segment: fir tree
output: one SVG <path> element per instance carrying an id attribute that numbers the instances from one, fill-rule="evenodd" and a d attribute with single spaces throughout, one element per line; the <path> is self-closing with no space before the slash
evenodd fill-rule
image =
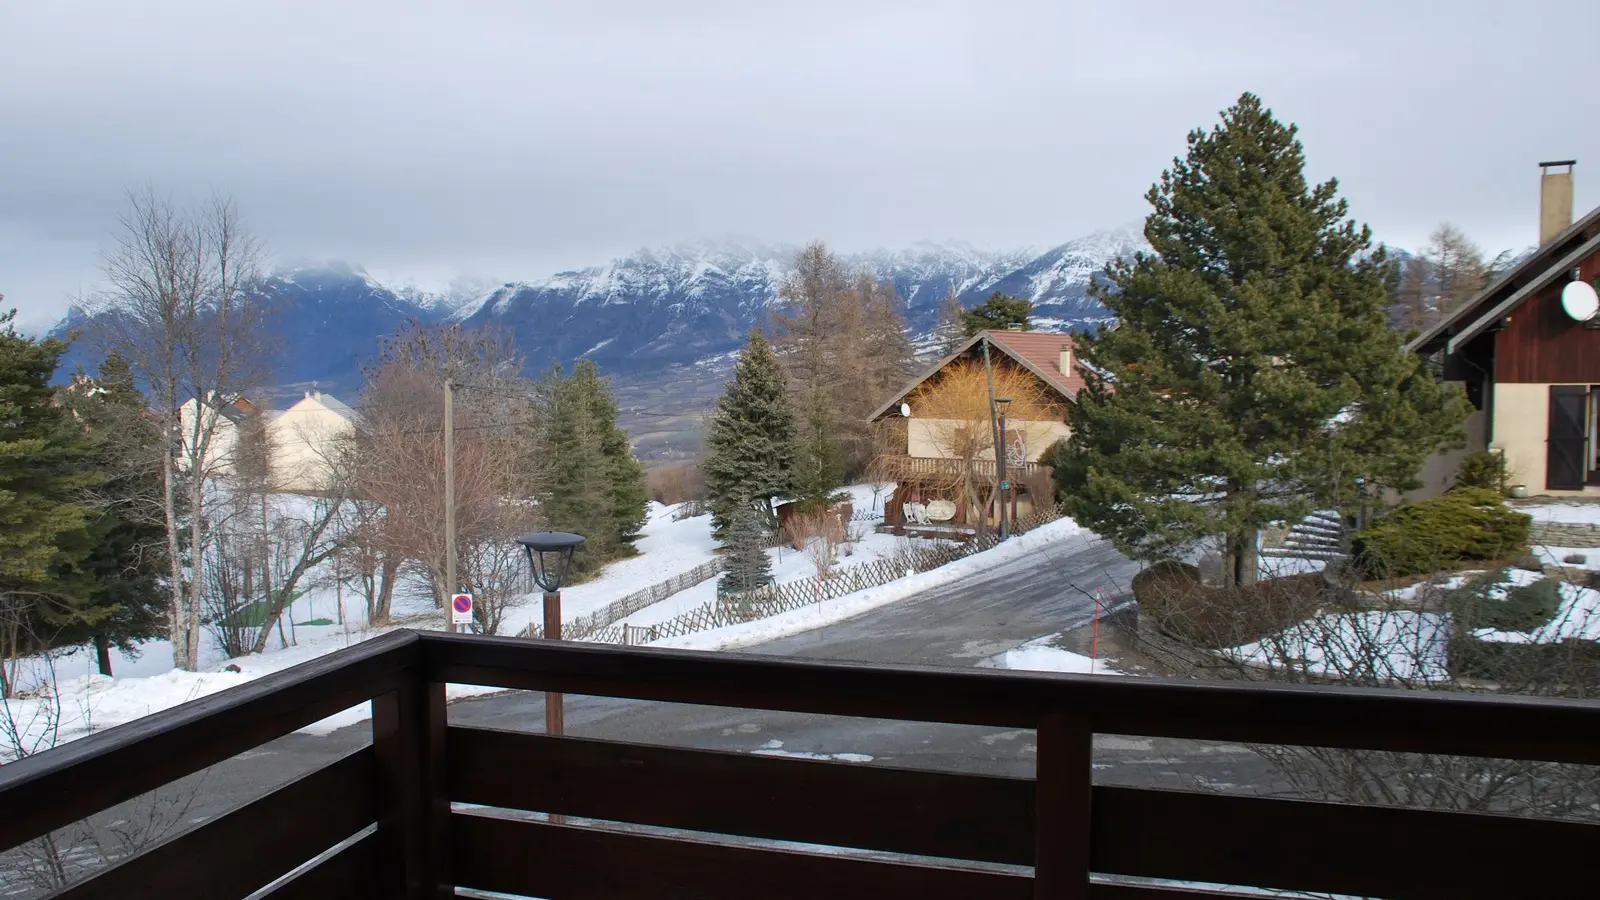
<path id="1" fill-rule="evenodd" d="M 159 512 L 161 437 L 126 362 L 114 351 L 106 357 L 93 380 L 77 378 L 75 388 L 62 392 L 63 402 L 83 430 L 90 446 L 89 462 L 103 473 L 106 480 L 96 488 L 97 508 L 82 532 L 82 558 L 63 571 L 63 580 L 74 584 L 74 602 L 57 612 L 60 644 L 93 643 L 101 675 L 111 675 L 111 647 L 132 655 L 138 642 L 166 634 L 167 595 L 161 580 L 169 570 L 164 523 Z"/>
<path id="2" fill-rule="evenodd" d="M 1109 265 L 1106 285 L 1091 285 L 1091 294 L 1117 315 L 1118 327 L 1078 338 L 1088 384 L 1067 410 L 1072 437 L 1050 455 L 1068 513 L 1136 558 L 1153 559 L 1177 554 L 1202 539 L 1221 536 L 1227 549 L 1227 579 L 1236 585 L 1255 581 L 1258 530 L 1268 522 L 1300 518 L 1315 504 L 1344 506 L 1387 489 L 1411 486 L 1426 455 L 1459 439 L 1464 399 L 1430 379 L 1386 323 L 1387 283 L 1383 250 L 1371 251 L 1369 230 L 1350 221 L 1334 181 L 1308 188 L 1295 127 L 1279 124 L 1254 95 L 1245 94 L 1212 132 L 1191 132 L 1187 151 L 1146 195 L 1153 208 L 1144 231 L 1156 253 Z"/>
<path id="3" fill-rule="evenodd" d="M 718 595 L 750 591 L 772 582 L 771 561 L 766 551 L 770 530 L 755 507 L 748 504 L 740 504 L 735 508 L 728 532 L 726 544 L 730 551 L 725 563 L 725 572 L 718 584 Z"/>
<path id="4" fill-rule="evenodd" d="M 645 521 L 648 499 L 643 468 L 634 456 L 628 435 L 617 425 L 618 409 L 610 390 L 593 361 L 580 360 L 566 378 L 558 364 L 548 371 L 539 387 L 544 416 L 540 449 L 545 461 L 546 487 L 540 499 L 545 520 L 551 528 L 583 534 L 588 539 L 574 559 L 574 569 L 581 573 L 593 572 L 609 560 L 634 554 L 633 545 Z"/>
<path id="5" fill-rule="evenodd" d="M 938 355 L 942 358 L 953 354 L 969 338 L 964 310 L 953 286 L 949 291 L 941 307 L 939 319 L 933 333 Z"/>
<path id="6" fill-rule="evenodd" d="M 749 505 L 766 511 L 769 520 L 773 500 L 791 491 L 794 460 L 795 420 L 790 405 L 787 380 L 760 328 L 752 329 L 732 377 L 717 404 L 706 438 L 707 455 L 701 465 L 713 514 L 714 535 L 725 538 L 738 508 Z"/>
<path id="7" fill-rule="evenodd" d="M 66 344 L 56 339 L 34 340 L 14 331 L 14 310 L 0 315 L 0 610 L 11 623 L 25 625 L 23 629 L 6 628 L 0 638 L 0 653 L 33 653 L 54 643 L 58 623 L 74 606 L 71 585 L 62 580 L 62 572 L 80 560 L 85 544 L 83 530 L 91 512 L 82 502 L 82 492 L 99 481 L 83 436 L 62 407 L 56 403 L 50 382 Z"/>
<path id="8" fill-rule="evenodd" d="M 834 435 L 834 422 L 831 410 L 825 397 L 813 395 L 800 411 L 796 442 L 792 497 L 803 510 L 816 510 L 837 501 L 837 490 L 844 482 L 844 462 Z"/>
<path id="9" fill-rule="evenodd" d="M 985 330 L 1006 330 L 1014 325 L 1024 330 L 1031 330 L 1032 303 L 1028 299 L 1011 297 L 997 291 L 983 303 L 966 312 L 963 317 L 967 338 Z"/>

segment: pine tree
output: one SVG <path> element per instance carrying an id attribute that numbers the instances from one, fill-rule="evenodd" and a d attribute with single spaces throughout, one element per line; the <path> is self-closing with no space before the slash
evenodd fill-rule
<path id="1" fill-rule="evenodd" d="M 726 537 L 737 509 L 748 505 L 771 511 L 772 501 L 791 490 L 794 461 L 795 420 L 790 404 L 787 380 L 760 328 L 752 329 L 732 377 L 717 404 L 706 438 L 707 455 L 701 465 L 713 514 L 713 533 L 720 539 Z"/>
<path id="2" fill-rule="evenodd" d="M 1386 323 L 1387 267 L 1382 249 L 1370 251 L 1370 232 L 1350 221 L 1334 181 L 1308 188 L 1295 127 L 1280 124 L 1255 96 L 1246 93 L 1212 132 L 1191 132 L 1187 152 L 1146 195 L 1154 209 L 1144 228 L 1155 253 L 1113 263 L 1091 293 L 1117 316 L 1118 326 L 1078 338 L 1088 384 L 1068 409 L 1071 438 L 1051 456 L 1068 513 L 1136 558 L 1153 559 L 1176 555 L 1204 538 L 1223 536 L 1230 584 L 1254 582 L 1258 530 L 1268 522 L 1299 519 L 1315 504 L 1345 506 L 1388 489 L 1411 486 L 1426 455 L 1458 439 L 1465 407 L 1459 394 L 1432 381 Z"/>
<path id="3" fill-rule="evenodd" d="M 643 465 L 635 457 L 629 435 L 618 426 L 619 410 L 608 384 L 600 375 L 598 367 L 592 360 L 580 360 L 575 366 L 571 380 L 573 389 L 588 405 L 587 413 L 599 435 L 599 451 L 603 460 L 603 469 L 598 473 L 611 520 L 612 556 L 633 555 L 633 545 L 647 520 L 648 496 Z"/>
<path id="4" fill-rule="evenodd" d="M 1028 299 L 1012 297 L 996 291 L 983 303 L 966 312 L 963 317 L 967 338 L 985 330 L 1006 330 L 1014 325 L 1024 330 L 1031 330 L 1032 303 Z"/>
<path id="5" fill-rule="evenodd" d="M 75 607 L 71 585 L 63 582 L 62 572 L 80 560 L 86 542 L 82 534 L 91 512 L 82 502 L 82 492 L 99 481 L 82 434 L 61 406 L 55 402 L 50 383 L 66 344 L 56 339 L 35 340 L 16 333 L 13 310 L 0 315 L 0 610 L 8 621 L 0 640 L 0 654 L 30 653 L 53 645 L 60 621 Z"/>
<path id="6" fill-rule="evenodd" d="M 725 563 L 725 572 L 718 584 L 719 595 L 750 591 L 772 582 L 771 561 L 766 551 L 770 529 L 754 506 L 741 503 L 735 508 L 728 532 L 726 545 L 730 551 Z"/>
<path id="7" fill-rule="evenodd" d="M 837 501 L 838 488 L 844 483 L 844 460 L 834 436 L 834 421 L 831 409 L 825 396 L 816 393 L 806 402 L 800 412 L 796 440 L 792 496 L 802 510 L 816 510 Z"/>
<path id="8" fill-rule="evenodd" d="M 62 579 L 76 585 L 74 602 L 61 621 L 60 644 L 93 643 L 101 675 L 112 675 L 110 649 L 115 647 L 131 655 L 139 642 L 166 634 L 167 596 L 161 581 L 169 570 L 164 523 L 159 512 L 161 490 L 160 435 L 125 360 L 113 351 L 102 363 L 93 379 L 75 378 L 75 388 L 62 391 L 63 402 L 83 430 L 90 445 L 89 462 L 105 475 L 105 481 L 95 489 L 99 506 L 82 532 L 82 558 L 64 571 Z"/>
<path id="9" fill-rule="evenodd" d="M 549 528 L 582 534 L 588 539 L 574 558 L 573 570 L 580 574 L 593 573 L 610 560 L 634 554 L 633 545 L 645 521 L 648 501 L 643 468 L 634 457 L 630 440 L 617 424 L 618 410 L 610 390 L 593 361 L 580 360 L 566 377 L 558 363 L 548 370 L 537 388 L 543 418 L 537 447 L 543 459 L 540 500 L 542 516 Z"/>
<path id="10" fill-rule="evenodd" d="M 965 312 L 953 287 L 949 290 L 941 307 L 939 319 L 933 333 L 939 357 L 944 358 L 954 353 L 970 336 L 967 331 Z"/>

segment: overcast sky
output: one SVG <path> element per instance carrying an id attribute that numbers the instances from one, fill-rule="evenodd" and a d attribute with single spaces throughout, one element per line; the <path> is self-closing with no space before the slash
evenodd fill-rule
<path id="1" fill-rule="evenodd" d="M 1600 2 L 1419 2 L 1089 2 L 812 0 L 808 3 L 482 0 L 454 4 L 392 0 L 237 3 L 221 0 L 0 1 L 0 291 L 31 328 L 54 321 L 73 293 L 90 289 L 126 187 L 148 184 L 179 199 L 229 192 L 278 259 L 344 258 L 385 277 L 434 286 L 460 273 L 525 280 L 661 243 L 737 234 L 778 242 L 822 238 L 845 251 L 952 238 L 996 246 L 1052 244 L 1144 216 L 1143 194 L 1197 126 L 1209 127 L 1242 90 L 1258 92 L 1280 117 L 1300 124 L 1313 178 L 1338 177 L 1356 215 L 1390 243 L 1415 247 L 1438 221 L 1454 221 L 1491 252 L 1537 240 L 1537 161 L 1577 157 L 1577 209 L 1600 205 L 1600 103 L 1595 93 Z"/>

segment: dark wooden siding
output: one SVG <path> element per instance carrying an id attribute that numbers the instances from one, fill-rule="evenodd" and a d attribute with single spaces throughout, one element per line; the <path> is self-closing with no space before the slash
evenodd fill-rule
<path id="1" fill-rule="evenodd" d="M 1561 277 L 1511 314 L 1509 323 L 1496 334 L 1495 359 L 1495 380 L 1504 383 L 1600 383 L 1600 328 L 1591 328 L 1571 320 L 1561 309 L 1560 292 L 1569 279 Z M 1587 281 L 1600 275 L 1600 251 L 1580 263 L 1581 277 Z"/>

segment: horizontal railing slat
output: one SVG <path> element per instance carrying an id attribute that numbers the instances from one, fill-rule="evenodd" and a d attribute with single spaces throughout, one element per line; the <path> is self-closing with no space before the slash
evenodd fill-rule
<path id="1" fill-rule="evenodd" d="M 263 900 L 376 900 L 381 896 L 378 874 L 380 867 L 380 837 L 375 833 L 366 835 L 266 894 Z"/>
<path id="2" fill-rule="evenodd" d="M 422 636 L 427 669 L 431 680 L 645 700 L 847 716 L 1008 727 L 1032 727 L 1049 710 L 1069 709 L 1099 733 L 1256 743 L 1399 751 L 1600 764 L 1600 704 L 1576 700 L 1382 689 L 1053 674 L 923 666 L 891 666 L 739 654 L 593 646 L 544 641 L 430 633 Z"/>
<path id="3" fill-rule="evenodd" d="M 691 897 L 701 900 L 772 900 L 829 898 L 833 900 L 879 900 L 886 897 L 970 897 L 988 900 L 1031 900 L 1033 879 L 1021 875 L 678 839 L 598 828 L 512 820 L 470 813 L 455 813 L 451 819 L 456 885 L 463 888 L 565 900 Z"/>
<path id="4" fill-rule="evenodd" d="M 395 688 L 419 658 L 420 642 L 416 633 L 401 630 L 349 648 L 84 738 L 0 767 L 0 852 L 133 798 Z"/>
<path id="5" fill-rule="evenodd" d="M 1034 837 L 1033 782 L 1028 779 L 971 775 L 559 737 L 456 726 L 447 732 L 452 801 L 688 830 L 899 853 L 1032 866 Z"/>
<path id="6" fill-rule="evenodd" d="M 130 857 L 59 893 L 58 900 L 169 900 L 183 897 L 244 898 L 376 821 L 374 753 L 370 747 L 354 752 L 259 799 Z"/>
<path id="7" fill-rule="evenodd" d="M 1595 875 L 1584 866 L 1539 863 L 1524 854 L 1532 852 L 1547 861 L 1588 859 L 1600 844 L 1600 825 L 1489 814 L 1275 799 L 1246 795 L 1096 786 L 1092 806 L 1091 868 L 1096 872 L 1164 879 L 1411 900 L 1460 900 L 1517 897 L 1577 897 L 1594 891 Z"/>

